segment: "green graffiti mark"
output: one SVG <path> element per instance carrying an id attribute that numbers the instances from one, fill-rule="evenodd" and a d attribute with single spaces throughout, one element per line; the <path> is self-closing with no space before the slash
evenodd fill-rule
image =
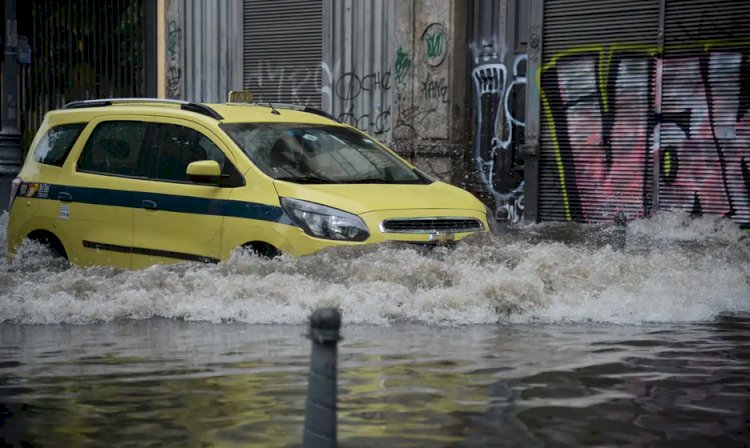
<path id="1" fill-rule="evenodd" d="M 672 160 L 672 156 L 670 152 L 666 152 L 664 155 L 664 161 L 663 166 L 664 176 L 666 177 L 670 177 L 672 173 L 671 174 L 672 168 L 671 164 Z"/>
<path id="2" fill-rule="evenodd" d="M 167 46 L 167 52 L 170 58 L 175 58 L 179 49 L 180 43 L 180 38 L 181 30 L 178 25 L 176 21 L 172 20 L 168 23 Z"/>
<path id="3" fill-rule="evenodd" d="M 411 65 L 411 61 L 409 58 L 408 54 L 404 51 L 402 47 L 398 47 L 395 65 L 395 77 L 397 85 L 402 85 L 406 79 L 410 69 Z"/>
<path id="4" fill-rule="evenodd" d="M 425 30 L 422 36 L 422 42 L 425 48 L 426 60 L 428 64 L 434 67 L 438 66 L 442 63 L 446 56 L 448 42 L 446 29 L 441 23 L 431 23 Z"/>
<path id="5" fill-rule="evenodd" d="M 440 29 L 435 32 L 427 34 L 426 38 L 427 46 L 427 57 L 431 59 L 434 58 L 439 58 L 442 54 L 444 50 L 445 44 L 445 35 Z"/>

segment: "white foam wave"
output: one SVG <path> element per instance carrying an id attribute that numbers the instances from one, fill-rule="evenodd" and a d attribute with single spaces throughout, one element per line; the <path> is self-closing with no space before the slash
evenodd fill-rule
<path id="1" fill-rule="evenodd" d="M 309 257 L 267 260 L 241 253 L 220 265 L 182 264 L 131 271 L 108 268 L 69 268 L 53 262 L 38 245 L 26 244 L 13 262 L 0 261 L 0 321 L 32 323 L 73 323 L 158 317 L 219 322 L 302 324 L 313 309 L 321 305 L 341 307 L 347 323 L 389 324 L 400 320 L 436 325 L 487 324 L 510 322 L 607 322 L 623 324 L 709 320 L 724 312 L 750 312 L 750 254 L 746 233 L 709 218 L 695 220 L 672 214 L 630 224 L 628 250 L 619 253 L 606 244 L 592 245 L 583 240 L 565 244 L 552 241 L 528 242 L 521 237 L 477 238 L 460 244 L 455 249 L 439 248 L 426 254 L 413 248 L 387 245 L 326 251 Z M 547 225 L 530 227 L 528 234 L 543 233 Z M 700 247 L 688 244 L 684 241 L 700 242 Z M 601 234 L 591 237 L 601 242 Z"/>

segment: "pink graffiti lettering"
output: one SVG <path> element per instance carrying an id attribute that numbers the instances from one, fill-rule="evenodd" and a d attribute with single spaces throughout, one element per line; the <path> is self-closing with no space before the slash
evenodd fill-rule
<path id="1" fill-rule="evenodd" d="M 748 165 L 750 161 L 750 118 L 747 113 L 750 99 L 750 74 L 747 50 L 714 50 L 709 52 L 695 51 L 684 56 L 657 58 L 643 52 L 590 53 L 567 56 L 544 68 L 542 74 L 542 89 L 550 133 L 555 151 L 555 164 L 566 204 L 567 219 L 597 222 L 612 220 L 616 212 L 623 211 L 630 217 L 639 217 L 657 209 L 682 209 L 698 213 L 713 213 L 732 217 L 740 223 L 750 223 L 750 194 L 748 190 Z"/>

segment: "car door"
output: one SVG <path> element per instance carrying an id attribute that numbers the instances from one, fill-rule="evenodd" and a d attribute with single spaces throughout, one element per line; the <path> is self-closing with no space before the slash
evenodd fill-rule
<path id="1" fill-rule="evenodd" d="M 85 143 L 79 153 L 75 149 L 59 178 L 53 192 L 49 191 L 50 199 L 58 200 L 58 218 L 55 225 L 76 247 L 70 252 L 75 255 L 73 261 L 82 265 L 112 265 L 130 269 L 133 234 L 133 207 L 138 187 L 138 161 L 145 139 L 148 123 L 129 116 L 108 116 L 93 120 L 82 134 Z"/>
<path id="2" fill-rule="evenodd" d="M 222 230 L 224 217 L 222 213 L 231 190 L 216 184 L 191 182 L 186 173 L 186 168 L 191 162 L 203 160 L 216 160 L 226 174 L 235 169 L 225 144 L 209 130 L 191 121 L 167 118 L 159 119 L 151 125 L 152 141 L 144 151 L 143 160 L 146 167 L 147 179 L 141 187 L 140 205 L 134 212 L 134 232 L 133 267 L 138 268 L 157 263 L 186 261 L 218 261 L 221 255 Z"/>

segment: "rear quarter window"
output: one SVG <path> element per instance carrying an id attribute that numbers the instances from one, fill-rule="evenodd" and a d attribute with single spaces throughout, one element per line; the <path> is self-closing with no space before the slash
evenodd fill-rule
<path id="1" fill-rule="evenodd" d="M 48 130 L 37 146 L 34 152 L 34 159 L 38 162 L 43 164 L 61 167 L 64 163 L 70 151 L 86 124 L 84 123 L 59 125 Z"/>

